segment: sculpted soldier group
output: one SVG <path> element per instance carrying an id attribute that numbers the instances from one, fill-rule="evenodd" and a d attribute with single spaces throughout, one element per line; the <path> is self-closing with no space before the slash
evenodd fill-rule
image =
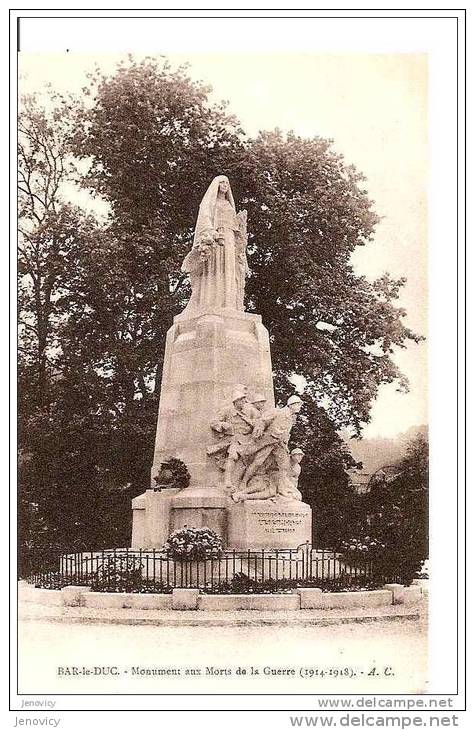
<path id="1" fill-rule="evenodd" d="M 219 454 L 224 455 L 224 485 L 229 491 L 232 499 L 236 502 L 259 499 L 279 499 L 301 500 L 302 496 L 297 487 L 303 453 L 302 449 L 294 449 L 290 454 L 288 444 L 292 427 L 295 423 L 296 415 L 302 407 L 302 400 L 296 395 L 289 397 L 286 407 L 266 409 L 266 398 L 260 394 L 249 400 L 246 386 L 238 385 L 232 396 L 232 403 L 225 407 L 211 424 L 211 429 L 219 436 L 219 441 L 206 449 L 208 455 Z"/>

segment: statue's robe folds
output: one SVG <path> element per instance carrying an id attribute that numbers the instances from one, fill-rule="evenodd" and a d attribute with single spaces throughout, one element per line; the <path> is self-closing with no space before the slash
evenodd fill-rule
<path id="1" fill-rule="evenodd" d="M 193 247 L 184 260 L 181 270 L 189 275 L 192 291 L 192 295 L 182 316 L 194 316 L 200 312 L 218 309 L 244 311 L 244 280 L 247 270 L 246 251 L 246 212 L 236 214 L 234 202 L 230 189 L 224 198 L 218 196 L 219 181 L 224 178 L 219 177 L 214 180 L 203 199 L 201 204 L 195 231 Z"/>

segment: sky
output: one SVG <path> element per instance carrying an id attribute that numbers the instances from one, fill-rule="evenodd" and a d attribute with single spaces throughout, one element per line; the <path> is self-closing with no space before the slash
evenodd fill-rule
<path id="1" fill-rule="evenodd" d="M 172 65 L 189 63 L 189 75 L 213 87 L 212 98 L 218 101 L 225 99 L 249 136 L 277 127 L 308 137 L 319 136 L 333 138 L 335 149 L 367 177 L 366 187 L 381 220 L 373 242 L 355 252 L 353 260 L 357 272 L 373 278 L 387 271 L 394 277 L 408 278 L 398 303 L 407 310 L 406 325 L 427 337 L 427 205 L 426 200 L 428 165 L 427 104 L 427 60 L 423 54 L 330 54 L 320 55 L 292 53 L 222 53 L 218 54 L 166 54 Z M 395 385 L 383 385 L 373 406 L 371 423 L 364 430 L 364 436 L 394 436 L 415 425 L 427 423 L 427 341 L 395 353 L 395 360 L 410 382 L 410 393 L 399 394 Z M 20 53 L 21 91 L 33 91 L 47 82 L 59 90 L 77 92 L 86 84 L 86 73 L 98 64 L 105 73 L 112 72 L 120 56 L 116 54 L 98 55 L 64 53 L 27 55 Z"/>

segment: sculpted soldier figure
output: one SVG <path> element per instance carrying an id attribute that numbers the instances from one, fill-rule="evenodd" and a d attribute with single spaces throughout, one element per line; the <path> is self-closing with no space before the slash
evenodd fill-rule
<path id="1" fill-rule="evenodd" d="M 275 503 L 277 492 L 275 482 L 271 473 L 267 474 L 258 473 L 250 478 L 246 486 L 242 489 L 238 490 L 231 494 L 231 498 L 236 502 L 239 502 L 247 500 L 268 500 Z"/>
<path id="2" fill-rule="evenodd" d="M 260 412 L 259 417 L 265 410 L 265 408 L 267 401 L 266 397 L 263 394 L 259 393 L 253 397 L 250 401 L 255 408 Z"/>
<path id="3" fill-rule="evenodd" d="M 233 500 L 236 502 L 247 500 L 268 500 L 272 502 L 276 502 L 281 498 L 286 501 L 302 501 L 302 495 L 298 488 L 298 481 L 301 471 L 300 463 L 305 453 L 299 448 L 295 448 L 290 453 L 290 461 L 285 486 L 281 485 L 278 492 L 275 482 L 276 473 L 271 471 L 268 473 L 258 473 L 252 477 L 244 488 L 231 495 Z M 268 457 L 272 461 L 272 454 Z"/>
<path id="4" fill-rule="evenodd" d="M 243 487 L 242 480 L 239 487 L 231 496 L 234 502 L 238 502 L 246 500 L 268 500 L 273 501 L 277 492 L 273 473 L 266 473 L 265 468 L 261 466 L 254 475 L 250 477 L 246 485 Z M 259 417 L 253 430 L 253 435 L 256 430 L 260 431 L 261 427 L 257 425 L 265 412 L 267 400 L 264 395 L 258 392 L 251 400 L 252 405 L 259 411 Z M 248 444 L 245 448 L 241 455 L 245 461 L 248 451 L 253 449 L 253 441 L 249 440 Z M 276 409 L 271 409 L 272 413 Z M 243 469 L 241 475 L 245 471 Z"/>
<path id="5" fill-rule="evenodd" d="M 302 494 L 298 488 L 298 481 L 301 471 L 300 463 L 305 453 L 299 448 L 295 448 L 290 453 L 290 459 L 285 486 L 281 483 L 278 491 L 275 481 L 276 472 L 272 471 L 272 467 L 267 473 L 262 473 L 263 469 L 250 479 L 245 487 L 231 495 L 233 500 L 236 502 L 247 500 L 268 500 L 272 502 L 277 502 L 280 498 L 285 501 L 302 501 Z M 268 458 L 272 462 L 272 453 Z"/>
<path id="6" fill-rule="evenodd" d="M 288 487 L 288 473 L 291 465 L 288 444 L 292 427 L 295 423 L 296 417 L 302 406 L 302 400 L 296 395 L 289 397 L 286 407 L 273 409 L 268 412 L 261 412 L 252 432 L 253 441 L 240 453 L 248 460 L 248 465 L 243 474 L 239 491 L 232 496 L 236 502 L 246 498 L 249 483 L 253 476 L 257 474 L 271 454 L 277 470 L 276 479 L 276 491 L 282 495 Z"/>
<path id="7" fill-rule="evenodd" d="M 217 419 L 211 423 L 211 428 L 226 440 L 207 449 L 208 455 L 223 450 L 227 451 L 224 469 L 224 487 L 233 488 L 233 477 L 236 465 L 243 451 L 252 438 L 255 423 L 261 414 L 252 404 L 247 402 L 247 389 L 241 385 L 236 388 L 232 397 L 232 404 L 224 408 L 218 415 Z"/>
<path id="8" fill-rule="evenodd" d="M 301 448 L 294 448 L 290 453 L 290 463 L 288 472 L 287 485 L 279 491 L 279 495 L 287 499 L 302 501 L 302 495 L 298 488 L 298 482 L 301 471 L 300 463 L 303 459 L 304 453 Z"/>

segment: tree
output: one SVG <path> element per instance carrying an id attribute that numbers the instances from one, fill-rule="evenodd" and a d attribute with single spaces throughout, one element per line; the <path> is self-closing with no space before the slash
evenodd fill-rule
<path id="1" fill-rule="evenodd" d="M 96 221 L 79 208 L 68 203 L 63 194 L 66 184 L 73 181 L 74 167 L 70 152 L 70 142 L 72 122 L 69 99 L 50 93 L 51 106 L 48 111 L 34 95 L 23 98 L 19 118 L 18 148 L 19 230 L 18 266 L 19 284 L 19 356 L 18 379 L 19 421 L 19 545 L 86 544 L 88 536 L 94 543 L 100 534 L 100 506 L 110 485 L 98 478 L 99 449 L 104 451 L 111 425 L 109 420 L 100 429 L 96 415 L 97 404 L 88 395 L 88 383 L 82 372 L 83 362 L 71 357 L 71 340 L 67 329 L 76 312 L 72 305 L 81 298 L 80 281 L 84 278 L 83 265 L 87 263 L 84 252 L 95 250 L 100 232 Z M 97 522 L 91 525 L 91 513 L 96 514 Z"/>
<path id="2" fill-rule="evenodd" d="M 337 550 L 342 542 L 355 534 L 358 524 L 358 513 L 359 501 L 348 479 L 347 470 L 353 467 L 355 463 L 346 445 L 336 431 L 327 413 L 315 403 L 312 397 L 305 393 L 302 396 L 304 405 L 299 415 L 296 426 L 292 429 L 290 449 L 299 446 L 305 452 L 299 484 L 304 501 L 312 506 L 313 536 L 313 543 L 318 547 Z"/>
<path id="3" fill-rule="evenodd" d="M 366 518 L 360 524 L 360 536 L 368 536 L 382 546 L 374 557 L 375 571 L 386 577 L 392 576 L 397 580 L 408 583 L 417 575 L 423 562 L 428 558 L 429 544 L 428 516 L 429 460 L 429 447 L 426 435 L 419 435 L 408 443 L 405 456 L 390 469 L 378 471 L 376 477 L 370 481 L 370 489 L 363 499 L 363 512 Z"/>
<path id="4" fill-rule="evenodd" d="M 181 256 L 187 249 L 195 214 L 202 196 L 203 181 L 213 175 L 216 169 L 226 168 L 243 135 L 236 119 L 226 112 L 225 104 L 211 104 L 208 99 L 210 88 L 190 80 L 185 66 L 173 71 L 166 60 L 157 61 L 151 58 L 139 63 L 130 58 L 128 62 L 120 63 L 114 75 L 107 77 L 98 70 L 89 77 L 90 85 L 85 91 L 91 102 L 77 106 L 75 145 L 77 155 L 92 161 L 84 183 L 109 202 L 112 208 L 114 227 L 131 232 L 136 241 L 139 230 L 153 227 L 154 239 L 161 238 L 160 244 L 166 248 L 173 246 L 172 255 Z M 181 237 L 187 239 L 179 246 Z"/>
<path id="5" fill-rule="evenodd" d="M 190 82 L 182 68 L 174 73 L 166 62 L 158 64 L 150 61 L 120 65 L 116 75 L 106 79 L 96 72 L 91 79 L 91 103 L 76 107 L 75 154 L 91 162 L 84 185 L 107 201 L 111 209 L 110 222 L 98 247 L 87 254 L 80 295 L 74 305 L 75 314 L 68 323 L 73 352 L 81 352 L 79 359 L 101 373 L 107 388 L 97 394 L 101 404 L 116 412 L 117 426 L 115 435 L 120 441 L 120 468 L 115 469 L 118 482 L 128 481 L 139 491 L 148 483 L 156 423 L 165 337 L 174 315 L 180 311 L 189 291 L 185 278 L 180 273 L 181 262 L 191 244 L 194 219 L 201 195 L 201 180 L 223 164 L 229 148 L 237 144 L 241 133 L 235 120 L 226 114 L 222 105 L 208 105 L 208 88 Z"/>
<path id="6" fill-rule="evenodd" d="M 357 246 L 370 242 L 378 219 L 361 183 L 365 178 L 333 151 L 330 141 L 317 138 L 310 140 L 274 132 L 249 143 L 247 156 L 241 168 L 242 204 L 248 208 L 253 248 L 250 257 L 251 275 L 248 286 L 249 302 L 253 310 L 261 312 L 271 334 L 273 359 L 279 387 L 289 387 L 288 382 L 294 372 L 306 377 L 308 391 L 319 404 L 323 404 L 336 429 L 348 426 L 359 436 L 363 425 L 369 421 L 371 404 L 381 383 L 397 381 L 404 390 L 408 384 L 391 359 L 395 347 L 404 347 L 407 340 L 420 339 L 403 325 L 404 310 L 393 305 L 404 280 L 393 281 L 387 274 L 373 283 L 354 273 L 350 257 Z"/>
<path id="7" fill-rule="evenodd" d="M 47 368 L 55 368 L 54 353 L 57 324 L 62 314 L 59 298 L 64 282 L 64 259 L 73 252 L 76 236 L 76 228 L 83 216 L 62 202 L 59 191 L 70 173 L 67 151 L 68 122 L 57 107 L 50 117 L 41 107 L 34 95 L 23 97 L 19 115 L 18 138 L 19 240 L 18 258 L 20 283 L 19 321 L 20 329 L 20 364 L 26 369 L 33 382 L 28 394 L 39 405 L 47 404 Z"/>

